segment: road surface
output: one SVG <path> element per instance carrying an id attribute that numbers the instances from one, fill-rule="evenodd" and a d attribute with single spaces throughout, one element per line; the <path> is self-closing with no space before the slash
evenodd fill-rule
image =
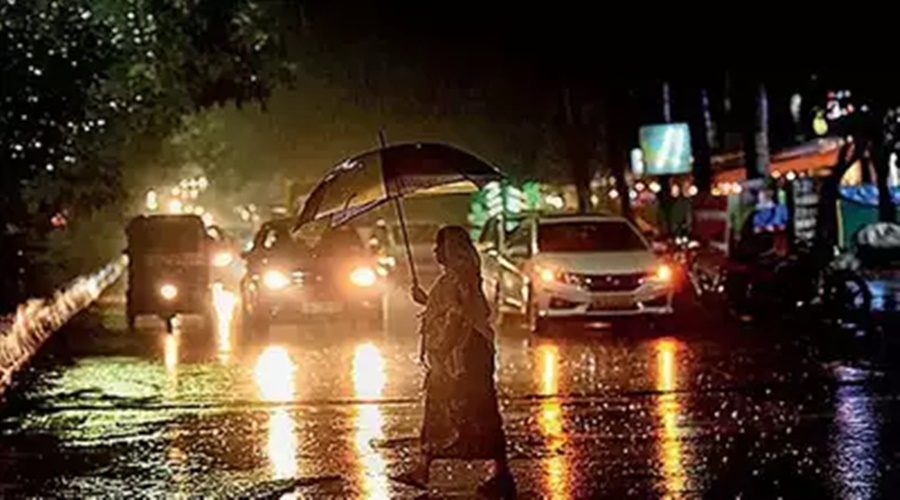
<path id="1" fill-rule="evenodd" d="M 209 329 L 188 317 L 170 336 L 153 319 L 141 324 L 138 332 L 126 333 L 121 298 L 114 293 L 54 337 L 5 401 L 0 418 L 0 496 L 137 497 L 414 498 L 422 494 L 387 478 L 413 464 L 422 409 L 418 398 L 423 375 L 416 363 L 415 308 L 398 293 L 392 298 L 387 332 L 364 332 L 333 324 L 275 328 L 266 339 L 249 340 L 235 320 L 233 295 L 217 294 L 218 327 Z M 801 328 L 778 332 L 709 322 L 676 327 L 664 337 L 638 325 L 623 332 L 581 331 L 537 339 L 514 328 L 503 329 L 498 338 L 498 380 L 512 466 L 522 498 L 723 497 L 879 497 L 896 490 L 899 441 L 894 435 L 898 405 L 892 375 L 821 359 Z M 469 498 L 488 469 L 482 463 L 437 462 L 431 496 Z"/>

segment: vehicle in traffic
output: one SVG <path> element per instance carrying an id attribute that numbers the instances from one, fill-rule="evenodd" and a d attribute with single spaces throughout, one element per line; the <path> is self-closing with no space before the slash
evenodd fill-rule
<path id="1" fill-rule="evenodd" d="M 674 273 L 672 265 L 654 252 L 650 244 L 628 220 L 622 217 L 601 215 L 561 215 L 545 216 L 533 214 L 513 219 L 506 218 L 502 228 L 500 218 L 489 220 L 483 231 L 478 245 L 483 254 L 484 282 L 487 295 L 492 298 L 499 315 L 511 313 L 524 315 L 531 331 L 538 332 L 554 320 L 571 319 L 589 320 L 629 317 L 663 318 L 673 313 Z"/>
<path id="2" fill-rule="evenodd" d="M 286 218 L 265 223 L 256 235 L 252 249 L 244 253 L 246 272 L 241 284 L 241 291 L 245 326 L 256 331 L 266 331 L 272 323 L 291 322 L 321 317 L 333 320 L 349 320 L 370 329 L 378 329 L 382 326 L 385 283 L 377 271 L 377 259 L 355 229 L 348 227 L 339 227 L 327 230 L 316 243 L 294 238 L 291 233 L 295 219 Z"/>
<path id="3" fill-rule="evenodd" d="M 174 317 L 179 314 L 198 314 L 210 318 L 211 309 L 210 288 L 210 269 L 211 265 L 209 236 L 200 217 L 193 215 L 153 215 L 135 217 L 126 227 L 127 251 L 129 258 L 126 309 L 127 322 L 130 329 L 134 328 L 137 317 L 143 315 L 156 315 L 165 321 L 168 331 L 172 331 Z"/>
<path id="4" fill-rule="evenodd" d="M 210 252 L 212 268 L 211 280 L 215 283 L 220 283 L 227 288 L 236 290 L 243 274 L 239 245 L 238 241 L 230 234 L 218 226 L 211 226 L 206 229 L 210 237 Z"/>

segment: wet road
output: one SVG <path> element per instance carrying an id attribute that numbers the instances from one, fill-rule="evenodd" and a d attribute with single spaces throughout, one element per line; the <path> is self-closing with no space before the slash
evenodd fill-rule
<path id="1" fill-rule="evenodd" d="M 248 340 L 235 320 L 234 297 L 226 292 L 217 294 L 218 326 L 209 330 L 188 319 L 170 336 L 151 320 L 133 334 L 126 333 L 121 303 L 113 295 L 53 339 L 4 405 L 0 427 L 0 497 L 30 496 L 371 498 L 416 497 L 417 492 L 386 478 L 413 463 L 421 414 L 413 305 L 394 297 L 386 332 L 365 332 L 333 326 L 279 327 L 258 342 Z M 798 329 L 781 333 L 711 324 L 676 328 L 663 338 L 638 326 L 619 333 L 588 331 L 535 339 L 510 327 L 499 334 L 498 377 L 512 468 L 523 498 L 736 497 L 870 498 L 884 496 L 898 487 L 897 388 L 891 375 L 821 360 Z M 432 496 L 468 498 L 487 471 L 486 465 L 439 461 L 433 473 Z"/>

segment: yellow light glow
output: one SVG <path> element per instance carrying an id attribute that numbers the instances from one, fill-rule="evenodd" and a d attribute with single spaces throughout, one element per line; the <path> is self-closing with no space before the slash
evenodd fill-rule
<path id="1" fill-rule="evenodd" d="M 671 281 L 673 274 L 671 267 L 665 264 L 660 264 L 657 268 L 654 275 L 656 279 L 660 281 L 667 282 Z"/>
<path id="2" fill-rule="evenodd" d="M 553 269 L 547 268 L 540 268 L 538 274 L 542 282 L 547 283 L 551 283 L 556 281 L 557 273 Z"/>
<path id="3" fill-rule="evenodd" d="M 671 392 L 677 388 L 677 368 L 676 357 L 679 346 L 677 341 L 670 339 L 660 339 L 654 344 L 657 356 L 657 390 L 661 392 L 657 400 L 657 413 L 660 419 L 661 429 L 659 436 L 659 450 L 666 490 L 669 497 L 676 497 L 683 493 L 686 481 L 686 475 L 683 464 L 683 455 L 678 426 L 678 421 L 681 410 L 681 406 L 677 399 L 675 394 Z"/>
<path id="4" fill-rule="evenodd" d="M 222 363 L 226 363 L 229 361 L 231 352 L 231 330 L 233 323 L 233 317 L 237 302 L 237 298 L 235 294 L 227 290 L 218 282 L 213 288 L 213 304 L 216 317 L 217 339 L 217 347 L 219 358 Z"/>
<path id="5" fill-rule="evenodd" d="M 295 366 L 286 349 L 280 346 L 270 346 L 261 353 L 254 368 L 254 379 L 264 401 L 271 402 L 283 402 L 292 400 L 294 393 L 294 380 Z"/>
<path id="6" fill-rule="evenodd" d="M 158 196 L 155 190 L 149 190 L 146 195 L 146 208 L 151 211 L 156 211 L 159 207 Z"/>
<path id="7" fill-rule="evenodd" d="M 390 498 L 386 473 L 386 463 L 381 453 L 371 445 L 373 441 L 384 439 L 384 420 L 377 403 L 364 403 L 357 405 L 355 422 L 356 432 L 354 441 L 357 460 L 358 478 L 364 498 L 375 500 L 375 499 Z M 368 400 L 381 398 L 387 380 L 384 360 L 377 346 L 371 343 L 365 343 L 357 346 L 354 353 L 352 372 L 354 385 L 354 394 L 357 399 Z"/>
<path id="8" fill-rule="evenodd" d="M 545 495 L 552 499 L 571 498 L 570 461 L 564 450 L 568 439 L 563 426 L 564 417 L 561 404 L 558 398 L 559 386 L 559 354 L 557 345 L 546 344 L 540 346 L 537 351 L 540 380 L 539 392 L 544 398 L 541 403 L 538 419 L 539 428 L 545 440 L 548 451 L 547 458 L 543 459 Z"/>
<path id="9" fill-rule="evenodd" d="M 378 348 L 373 343 L 364 343 L 357 346 L 354 354 L 353 363 L 353 373 L 354 389 L 357 396 L 366 399 L 372 399 L 380 397 L 387 379 L 386 378 L 384 360 Z"/>
<path id="10" fill-rule="evenodd" d="M 256 385 L 262 400 L 268 402 L 288 402 L 294 399 L 294 380 L 295 366 L 286 349 L 280 346 L 270 346 L 263 351 L 258 358 L 253 372 Z M 286 479 L 296 477 L 298 470 L 296 450 L 298 446 L 294 423 L 288 410 L 282 407 L 273 409 L 270 413 L 266 452 L 271 465 L 274 479 Z"/>
<path id="11" fill-rule="evenodd" d="M 174 200 L 170 200 L 167 207 L 170 214 L 181 214 L 182 212 L 183 205 L 181 201 L 177 199 L 172 199 Z"/>
<path id="12" fill-rule="evenodd" d="M 164 335 L 164 364 L 168 373 L 171 375 L 175 374 L 178 365 L 180 332 L 176 329 L 170 334 Z"/>
<path id="13" fill-rule="evenodd" d="M 175 299 L 178 295 L 178 290 L 176 286 L 172 284 L 166 284 L 162 285 L 159 290 L 160 296 L 167 301 L 171 301 Z"/>
<path id="14" fill-rule="evenodd" d="M 377 280 L 377 274 L 370 267 L 360 267 L 353 270 L 350 275 L 350 281 L 357 286 L 366 288 L 374 285 Z"/>
<path id="15" fill-rule="evenodd" d="M 282 272 L 275 270 L 268 270 L 263 277 L 263 282 L 267 288 L 274 290 L 279 290 L 287 287 L 290 283 L 289 278 Z"/>
<path id="16" fill-rule="evenodd" d="M 296 477 L 298 471 L 297 456 L 296 452 L 298 443 L 293 420 L 286 409 L 281 408 L 272 411 L 269 418 L 269 426 L 266 452 L 272 468 L 273 479 L 290 479 Z"/>

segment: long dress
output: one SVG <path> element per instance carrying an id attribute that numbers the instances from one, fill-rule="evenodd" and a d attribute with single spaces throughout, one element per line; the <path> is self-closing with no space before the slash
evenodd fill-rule
<path id="1" fill-rule="evenodd" d="M 426 357 L 429 367 L 425 380 L 425 411 L 421 437 L 423 453 L 433 458 L 476 459 L 499 459 L 505 455 L 505 440 L 494 379 L 494 354 L 493 345 L 484 334 L 476 329 L 472 311 L 465 306 L 464 289 L 452 274 L 447 273 L 440 277 L 429 295 L 421 327 Z"/>

